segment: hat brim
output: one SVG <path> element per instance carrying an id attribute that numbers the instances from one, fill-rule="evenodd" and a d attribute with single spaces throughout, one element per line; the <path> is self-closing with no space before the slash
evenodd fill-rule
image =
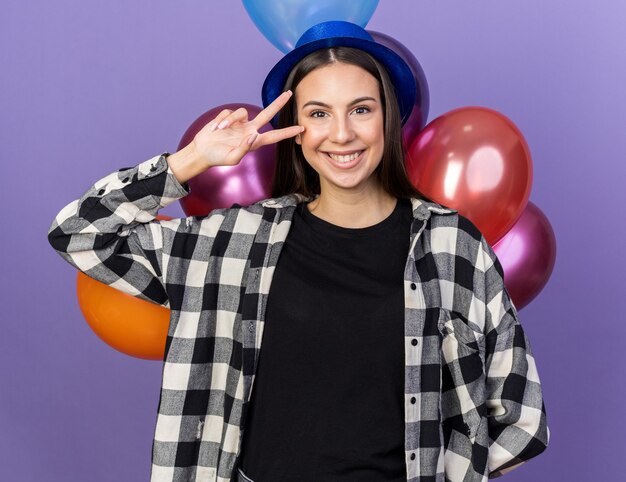
<path id="1" fill-rule="evenodd" d="M 283 91 L 285 83 L 290 72 L 297 63 L 312 52 L 326 48 L 340 46 L 357 48 L 370 54 L 385 67 L 393 84 L 398 102 L 402 125 L 408 120 L 415 102 L 417 86 L 411 69 L 401 57 L 392 50 L 376 42 L 354 37 L 331 37 L 310 42 L 296 48 L 284 56 L 269 72 L 262 87 L 262 98 L 263 106 L 266 107 L 278 97 Z M 278 127 L 278 114 L 271 122 L 274 127 Z"/>

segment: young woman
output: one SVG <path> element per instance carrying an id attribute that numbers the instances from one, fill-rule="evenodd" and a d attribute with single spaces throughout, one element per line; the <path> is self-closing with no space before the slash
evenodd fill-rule
<path id="1" fill-rule="evenodd" d="M 473 224 L 453 210 L 425 199 L 406 179 L 400 126 L 409 116 L 417 90 L 408 66 L 393 52 L 376 43 L 364 29 L 346 22 L 327 22 L 311 28 L 269 74 L 263 88 L 264 111 L 251 120 L 244 109 L 223 112 L 203 128 L 189 145 L 173 155 L 164 154 L 103 178 L 58 214 L 49 231 L 50 244 L 68 261 L 92 277 L 137 296 L 170 307 L 171 317 L 153 452 L 152 481 L 482 481 L 506 472 L 543 451 L 548 440 L 540 383 L 529 346 L 503 282 L 501 266 L 489 244 Z M 165 221 L 154 220 L 159 209 L 189 193 L 186 181 L 212 166 L 237 164 L 247 151 L 277 141 L 279 146 L 273 198 L 245 207 L 216 210 L 207 216 Z M 280 128 L 261 134 L 257 130 L 269 121 Z"/>

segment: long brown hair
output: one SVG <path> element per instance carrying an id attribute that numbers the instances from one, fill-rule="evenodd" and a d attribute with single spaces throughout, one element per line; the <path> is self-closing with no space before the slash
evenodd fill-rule
<path id="1" fill-rule="evenodd" d="M 386 192 L 397 198 L 406 198 L 417 197 L 429 200 L 411 184 L 406 173 L 400 114 L 393 85 L 385 68 L 371 55 L 359 49 L 339 46 L 318 50 L 303 58 L 291 71 L 285 83 L 284 90 L 295 90 L 304 77 L 314 70 L 329 64 L 338 62 L 355 65 L 362 68 L 372 75 L 378 82 L 384 117 L 384 146 L 382 159 L 375 172 L 381 185 Z M 295 193 L 310 197 L 320 193 L 320 185 L 319 174 L 307 163 L 300 146 L 295 142 L 295 138 L 290 138 L 277 143 L 277 158 L 272 195 L 274 197 Z M 279 127 L 285 127 L 297 124 L 297 110 L 294 94 L 279 115 Z"/>

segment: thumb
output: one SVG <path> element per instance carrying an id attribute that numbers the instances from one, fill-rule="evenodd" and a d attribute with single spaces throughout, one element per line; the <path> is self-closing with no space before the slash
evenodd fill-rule
<path id="1" fill-rule="evenodd" d="M 255 132 L 249 136 L 244 138 L 240 144 L 236 147 L 230 151 L 226 157 L 226 163 L 229 165 L 233 165 L 238 164 L 246 153 L 250 151 L 252 145 L 258 136 L 258 133 Z"/>

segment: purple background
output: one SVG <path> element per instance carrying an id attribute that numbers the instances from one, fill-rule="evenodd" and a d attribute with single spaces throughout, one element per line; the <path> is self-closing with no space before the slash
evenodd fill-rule
<path id="1" fill-rule="evenodd" d="M 267 71 L 282 55 L 256 30 L 239 0 L 42 1 L 4 1 L 0 21 L 1 186 L 4 225 L 1 238 L 3 330 L 0 340 L 0 479 L 10 481 L 135 481 L 147 479 L 161 374 L 160 364 L 124 356 L 102 343 L 83 321 L 75 295 L 76 272 L 47 245 L 46 231 L 55 214 L 102 175 L 174 148 L 188 125 L 205 110 L 230 101 L 260 104 L 260 87 Z M 382 0 L 367 28 L 390 34 L 411 49 L 424 67 L 431 89 L 431 119 L 459 106 L 480 105 L 496 109 L 511 118 L 525 135 L 534 158 L 535 177 L 531 198 L 550 219 L 557 236 L 558 254 L 554 274 L 543 292 L 520 314 L 533 346 L 544 388 L 552 439 L 548 452 L 507 476 L 507 481 L 623 481 L 626 381 L 622 371 L 625 331 L 622 312 L 608 305 L 624 297 L 625 194 L 626 110 L 626 3 L 620 0 L 518 0 L 448 1 Z M 178 205 L 163 213 L 181 215 Z"/>

